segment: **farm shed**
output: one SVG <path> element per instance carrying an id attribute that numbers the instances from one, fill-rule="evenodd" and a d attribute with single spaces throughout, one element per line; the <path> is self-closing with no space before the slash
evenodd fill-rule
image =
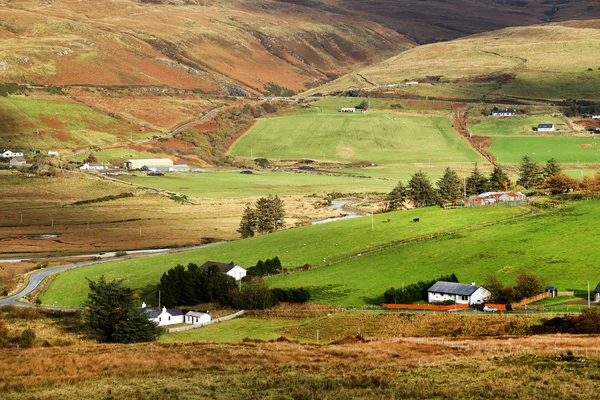
<path id="1" fill-rule="evenodd" d="M 246 276 L 246 270 L 240 266 L 235 264 L 234 262 L 227 263 L 208 261 L 203 264 L 199 267 L 205 270 L 212 266 L 217 266 L 221 272 L 233 277 L 236 281 L 240 281 L 244 277 Z"/>
<path id="2" fill-rule="evenodd" d="M 21 156 L 16 156 L 11 159 L 9 163 L 10 167 L 18 167 L 27 165 L 26 159 Z"/>
<path id="3" fill-rule="evenodd" d="M 353 108 L 341 108 L 340 112 L 345 113 L 354 113 L 356 112 L 356 108 L 352 107 Z"/>
<path id="4" fill-rule="evenodd" d="M 537 128 L 537 131 L 540 132 L 553 132 L 555 131 L 555 127 L 554 124 L 539 124 Z"/>
<path id="5" fill-rule="evenodd" d="M 484 302 L 491 294 L 487 289 L 474 283 L 470 284 L 464 284 L 452 282 L 438 281 L 428 289 L 428 303 L 440 303 L 446 301 L 453 301 L 457 304 L 475 304 Z"/>
<path id="6" fill-rule="evenodd" d="M 173 162 L 171 159 L 163 158 L 158 158 L 154 159 L 132 159 L 125 161 L 124 168 L 128 170 L 133 170 L 142 169 L 144 166 L 148 169 L 155 167 L 169 167 L 173 166 Z"/>
<path id="7" fill-rule="evenodd" d="M 192 324 L 203 324 L 211 321 L 211 317 L 210 313 L 206 312 L 206 313 L 191 311 L 189 311 L 189 312 L 185 314 L 185 323 Z"/>

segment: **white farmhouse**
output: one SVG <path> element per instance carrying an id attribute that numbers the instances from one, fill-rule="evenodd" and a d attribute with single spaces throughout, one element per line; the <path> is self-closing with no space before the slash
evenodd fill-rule
<path id="1" fill-rule="evenodd" d="M 246 276 L 246 270 L 240 266 L 235 264 L 233 261 L 228 264 L 219 262 L 208 261 L 199 267 L 205 270 L 212 266 L 217 266 L 221 272 L 233 277 L 236 281 L 240 281 L 244 277 Z"/>
<path id="2" fill-rule="evenodd" d="M 477 285 L 473 282 L 471 285 L 451 282 L 438 281 L 428 289 L 428 303 L 440 303 L 446 301 L 453 301 L 457 304 L 468 304 L 470 305 L 483 303 L 491 294 L 488 290 L 481 286 Z"/>
<path id="3" fill-rule="evenodd" d="M 98 171 L 110 169 L 104 165 L 100 164 L 89 163 L 85 163 L 78 169 L 83 170 L 93 170 Z"/>
<path id="4" fill-rule="evenodd" d="M 556 130 L 554 124 L 538 124 L 537 131 L 540 132 L 553 132 Z"/>
<path id="5" fill-rule="evenodd" d="M 22 150 L 17 150 L 3 149 L 1 153 L 0 151 L 0 157 L 5 158 L 23 157 L 24 155 L 24 151 Z"/>
<path id="6" fill-rule="evenodd" d="M 506 109 L 504 110 L 499 110 L 495 109 L 497 110 L 492 110 L 492 111 L 491 115 L 494 116 L 509 117 L 514 116 L 514 112 L 511 110 Z"/>
<path id="7" fill-rule="evenodd" d="M 197 325 L 205 324 L 210 322 L 211 321 L 211 317 L 210 313 L 206 312 L 206 313 L 191 311 L 189 311 L 189 312 L 185 314 L 185 323 Z"/>
<path id="8" fill-rule="evenodd" d="M 340 112 L 345 113 L 354 113 L 356 112 L 356 108 L 352 107 L 353 108 L 341 108 Z"/>
<path id="9" fill-rule="evenodd" d="M 591 118 L 594 119 L 600 119 L 600 113 L 596 113 L 592 114 Z"/>
<path id="10" fill-rule="evenodd" d="M 184 315 L 182 311 L 176 308 L 168 309 L 164 306 L 161 311 L 151 308 L 147 307 L 146 303 L 142 303 L 142 308 L 139 310 L 143 313 L 147 314 L 149 320 L 155 322 L 159 326 L 178 324 L 184 323 Z"/>

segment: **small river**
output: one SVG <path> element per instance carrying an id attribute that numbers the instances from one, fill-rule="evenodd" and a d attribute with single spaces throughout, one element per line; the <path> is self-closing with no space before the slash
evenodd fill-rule
<path id="1" fill-rule="evenodd" d="M 346 213 L 345 216 L 329 218 L 312 222 L 312 225 L 314 225 L 332 222 L 348 219 L 355 218 L 367 215 L 367 214 L 344 208 L 347 207 L 346 206 L 355 202 L 355 200 L 333 200 L 327 208 L 338 211 L 342 211 Z"/>

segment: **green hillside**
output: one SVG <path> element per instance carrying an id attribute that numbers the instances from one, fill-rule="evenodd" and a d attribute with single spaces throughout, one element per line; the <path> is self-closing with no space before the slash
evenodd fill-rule
<path id="1" fill-rule="evenodd" d="M 589 22 L 572 22 L 567 26 L 554 24 L 509 28 L 446 42 L 424 45 L 404 52 L 381 63 L 367 67 L 356 74 L 350 74 L 306 93 L 325 93 L 354 88 L 374 89 L 383 86 L 393 85 L 404 94 L 409 93 L 420 95 L 456 98 L 476 98 L 486 94 L 500 94 L 545 99 L 600 99 L 600 34 L 599 23 Z M 418 81 L 418 85 L 404 85 L 408 81 Z"/>
<path id="2" fill-rule="evenodd" d="M 180 253 L 96 265 L 74 270 L 59 274 L 41 298 L 44 304 L 69 305 L 79 305 L 85 300 L 87 292 L 87 282 L 85 278 L 96 279 L 103 275 L 110 279 L 117 278 L 124 278 L 127 284 L 140 290 L 145 294 L 152 293 L 162 274 L 179 263 L 186 265 L 191 262 L 201 264 L 208 260 L 228 262 L 232 260 L 246 267 L 253 265 L 259 260 L 279 256 L 285 269 L 306 264 L 317 265 L 323 263 L 324 258 L 330 261 L 402 240 L 455 230 L 462 227 L 500 219 L 527 211 L 521 208 L 490 208 L 447 210 L 433 207 L 374 216 L 374 231 L 369 216 L 320 225 L 309 226 L 278 232 L 274 234 L 230 242 L 207 248 Z M 361 284 L 352 278 L 348 278 L 349 284 Z M 411 222 L 414 217 L 421 218 L 419 223 Z M 387 223 L 389 217 L 391 222 Z"/>
<path id="3" fill-rule="evenodd" d="M 523 269 L 542 276 L 546 284 L 557 286 L 559 290 L 586 289 L 588 280 L 595 286 L 599 280 L 596 258 L 597 250 L 597 238 L 600 233 L 600 226 L 597 222 L 600 217 L 600 201 L 590 201 L 566 206 L 561 209 L 500 224 L 457 233 L 451 236 L 401 247 L 339 263 L 329 267 L 268 279 L 271 287 L 293 287 L 302 285 L 310 288 L 315 295 L 314 301 L 320 303 L 347 305 L 363 305 L 374 300 L 390 287 L 401 287 L 402 283 L 408 284 L 423 279 L 431 279 L 443 274 L 455 273 L 462 282 L 482 282 L 489 273 L 496 273 L 507 284 L 514 283 L 515 276 Z"/>

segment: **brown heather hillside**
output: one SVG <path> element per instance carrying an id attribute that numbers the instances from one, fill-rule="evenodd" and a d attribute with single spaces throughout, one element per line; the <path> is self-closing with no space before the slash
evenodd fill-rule
<path id="1" fill-rule="evenodd" d="M 231 95 L 243 93 L 237 88 L 256 93 L 263 91 L 265 83 L 272 82 L 297 91 L 332 79 L 358 66 L 364 66 L 412 47 L 414 43 L 395 32 L 358 16 L 342 15 L 276 1 L 208 1 L 171 4 L 151 4 L 128 0 L 82 2 L 73 0 L 40 1 L 36 0 L 0 0 L 0 81 L 62 85 L 125 86 L 166 86 L 186 89 L 199 88 L 206 91 L 218 91 L 226 87 Z"/>
<path id="2" fill-rule="evenodd" d="M 426 43 L 450 40 L 472 34 L 491 31 L 511 26 L 523 26 L 536 24 L 546 21 L 561 21 L 600 18 L 600 2 L 595 0 L 428 0 L 325 0 L 330 4 L 345 8 L 366 18 L 392 28 L 420 43 Z"/>

